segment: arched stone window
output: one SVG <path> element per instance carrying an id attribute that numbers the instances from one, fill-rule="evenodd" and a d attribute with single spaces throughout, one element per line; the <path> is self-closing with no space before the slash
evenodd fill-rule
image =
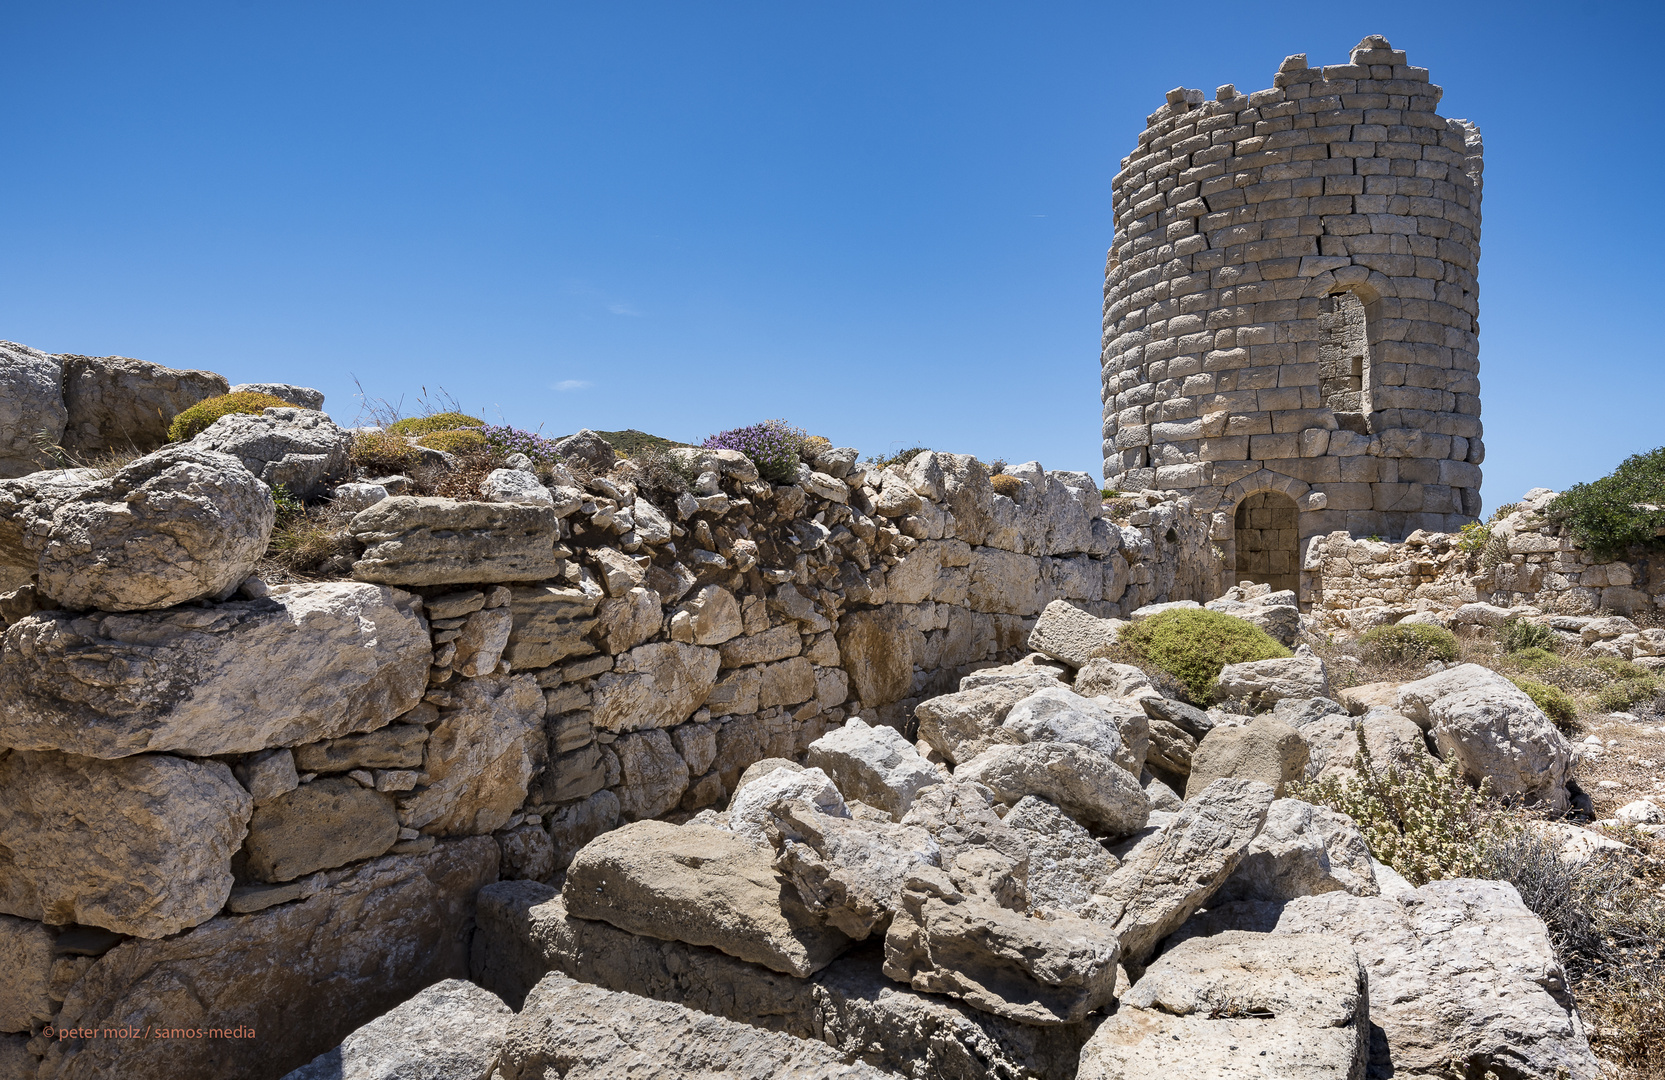
<path id="1" fill-rule="evenodd" d="M 1370 346 L 1371 312 L 1365 302 L 1352 290 L 1342 290 L 1324 298 L 1325 306 L 1319 317 L 1320 327 L 1326 334 L 1319 351 L 1320 383 L 1324 406 L 1334 411 L 1338 425 L 1343 429 L 1367 434 L 1371 391 Z"/>
<path id="2" fill-rule="evenodd" d="M 1270 584 L 1274 590 L 1287 589 L 1298 592 L 1300 568 L 1297 503 L 1287 495 L 1273 491 L 1264 491 L 1246 496 L 1235 510 L 1235 580 Z"/>

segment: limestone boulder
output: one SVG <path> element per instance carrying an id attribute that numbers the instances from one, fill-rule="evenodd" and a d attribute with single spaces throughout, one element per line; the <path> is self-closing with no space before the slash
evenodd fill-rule
<path id="1" fill-rule="evenodd" d="M 291 384 L 266 382 L 240 384 L 230 387 L 229 393 L 249 392 L 268 394 L 279 398 L 301 409 L 310 410 L 321 410 L 325 399 L 324 393 L 315 389 Z"/>
<path id="2" fill-rule="evenodd" d="M 1192 757 L 1186 792 L 1187 798 L 1207 789 L 1214 781 L 1225 778 L 1248 779 L 1271 785 L 1281 799 L 1286 785 L 1304 778 L 1309 756 L 1308 746 L 1298 731 L 1271 717 L 1262 716 L 1241 727 L 1217 726 L 1201 741 Z"/>
<path id="3" fill-rule="evenodd" d="M 956 779 L 986 785 L 1000 800 L 1013 805 L 1031 794 L 1048 800 L 1090 830 L 1114 836 L 1127 835 L 1145 827 L 1149 812 L 1149 802 L 1135 777 L 1101 753 L 1072 743 L 1034 742 L 1021 745 L 995 747 L 961 766 L 955 773 Z"/>
<path id="4" fill-rule="evenodd" d="M 1145 767 L 1154 774 L 1158 773 L 1173 780 L 1181 786 L 1190 773 L 1193 757 L 1198 747 L 1198 740 L 1184 730 L 1164 720 L 1153 719 L 1148 721 L 1149 739 Z"/>
<path id="5" fill-rule="evenodd" d="M 1131 971 L 1147 962 L 1160 941 L 1175 930 L 1208 901 L 1241 862 L 1245 852 L 1261 830 L 1275 796 L 1271 786 L 1248 779 L 1219 780 L 1187 802 L 1184 809 L 1139 841 L 1125 856 L 1120 865 L 1098 889 L 1083 913 L 1113 926 L 1121 943 L 1124 962 Z"/>
<path id="6" fill-rule="evenodd" d="M 1604 1074 L 1591 1049 L 1543 923 L 1526 908 L 1514 886 L 1504 882 L 1453 879 L 1434 882 L 1394 898 L 1354 896 L 1342 890 L 1296 899 L 1281 909 L 1275 935 L 1300 935 L 1353 947 L 1370 974 L 1371 1024 L 1380 1031 L 1370 1050 L 1369 1075 L 1440 1075 L 1454 1068 L 1466 1076 L 1499 1075 L 1590 1080 Z"/>
<path id="7" fill-rule="evenodd" d="M 1495 793 L 1562 810 L 1569 804 L 1566 786 L 1572 763 L 1572 749 L 1567 739 L 1532 701 L 1507 678 L 1477 664 L 1463 664 L 1398 688 L 1398 710 L 1430 732 L 1441 758 L 1458 760 L 1466 777 L 1476 783 L 1489 778 Z"/>
<path id="8" fill-rule="evenodd" d="M 453 641 L 455 650 L 450 665 L 459 673 L 467 677 L 472 677 L 493 672 L 499 666 L 512 626 L 512 613 L 508 607 L 496 607 L 471 613 Z"/>
<path id="9" fill-rule="evenodd" d="M 114 1027 L 253 1028 L 253 1038 L 151 1039 L 66 1038 L 52 1041 L 39 1075 L 57 1080 L 120 1075 L 125 1080 L 177 1080 L 181 1077 L 276 1077 L 304 1065 L 347 1038 L 356 1029 L 440 980 L 465 977 L 476 893 L 496 877 L 497 845 L 488 837 L 441 842 L 425 854 L 386 856 L 346 870 L 325 872 L 325 887 L 306 898 L 246 915 L 221 916 L 165 940 L 128 940 L 98 958 L 67 995 L 57 1021 L 66 1029 Z"/>
<path id="10" fill-rule="evenodd" d="M 510 589 L 511 628 L 504 655 L 514 670 L 529 670 L 548 667 L 564 659 L 590 655 L 597 650 L 589 635 L 598 625 L 597 608 L 602 601 L 601 590 L 550 586 L 524 586 Z M 631 618 L 640 616 L 632 607 Z"/>
<path id="11" fill-rule="evenodd" d="M 481 483 L 481 495 L 484 500 L 490 502 L 521 503 L 554 507 L 555 501 L 548 488 L 544 486 L 535 474 L 527 469 L 505 469 L 493 469 Z"/>
<path id="12" fill-rule="evenodd" d="M 462 681 L 453 691 L 450 707 L 442 711 L 426 742 L 423 764 L 426 781 L 400 802 L 400 817 L 405 824 L 435 836 L 459 836 L 489 833 L 502 827 L 526 800 L 529 782 L 547 753 L 543 727 L 544 699 L 533 675 L 487 676 Z"/>
<path id="13" fill-rule="evenodd" d="M 1330 717 L 1351 718 L 1350 710 L 1338 701 L 1320 697 L 1308 698 L 1286 698 L 1277 702 L 1271 712 L 1273 718 L 1303 733 L 1309 726 Z"/>
<path id="14" fill-rule="evenodd" d="M 750 840 L 723 829 L 698 825 L 677 826 L 645 819 L 597 837 L 575 856 L 562 891 L 568 911 L 576 917 L 601 920 L 635 934 L 708 946 L 774 970 L 806 978 L 848 948 L 849 939 L 811 914 L 773 868 L 774 851 L 765 843 Z"/>
<path id="15" fill-rule="evenodd" d="M 738 603 L 730 591 L 717 585 L 708 585 L 695 591 L 677 610 L 688 614 L 692 643 L 700 645 L 720 645 L 741 635 L 745 631 Z"/>
<path id="16" fill-rule="evenodd" d="M 39 503 L 25 524 L 22 546 L 35 556 L 40 591 L 65 608 L 116 611 L 153 610 L 204 598 L 224 598 L 248 577 L 256 561 L 264 555 L 275 519 L 275 505 L 269 490 L 232 457 L 188 445 L 169 447 L 131 462 L 113 475 L 56 504 Z"/>
<path id="17" fill-rule="evenodd" d="M 498 996 L 463 979 L 447 979 L 434 985 L 354 1031 L 340 1045 L 320 1055 L 310 1063 L 288 1074 L 283 1080 L 477 1080 L 490 1074 L 514 1013 Z"/>
<path id="18" fill-rule="evenodd" d="M 728 806 L 728 827 L 738 835 L 757 842 L 766 841 L 772 818 L 772 809 L 778 802 L 805 801 L 823 815 L 849 817 L 849 811 L 843 798 L 826 773 L 819 768 L 804 769 L 790 762 L 782 762 L 782 767 L 754 773 L 754 769 L 769 762 L 766 760 L 746 769 Z"/>
<path id="19" fill-rule="evenodd" d="M 414 597 L 401 591 L 364 583 L 332 582 L 275 587 L 265 599 L 133 614 L 39 612 L 10 627 L 0 640 L 0 745 L 29 749 L 59 749 L 92 757 L 119 757 L 146 751 L 173 750 L 197 756 L 252 752 L 274 746 L 297 745 L 379 728 L 418 705 L 425 691 L 432 646 Z"/>
<path id="20" fill-rule="evenodd" d="M 836 637 L 844 668 L 850 674 L 853 691 L 865 707 L 874 708 L 902 699 L 911 691 L 913 671 L 912 637 L 903 623 L 901 613 L 890 607 L 854 611 L 841 618 Z"/>
<path id="21" fill-rule="evenodd" d="M 1044 677 L 1037 679 L 994 682 L 921 701 L 915 708 L 919 737 L 953 766 L 967 761 L 993 746 L 1018 743 L 1023 738 L 1017 731 L 1003 727 L 1003 722 L 1013 706 L 1045 685 L 1060 686 L 1056 679 Z"/>
<path id="22" fill-rule="evenodd" d="M 1246 900 L 1285 902 L 1300 897 L 1341 890 L 1360 897 L 1379 894 L 1369 848 L 1353 820 L 1345 815 L 1298 800 L 1279 798 L 1272 803 L 1263 829 L 1245 851 L 1243 859 L 1215 896 L 1221 902 Z"/>
<path id="23" fill-rule="evenodd" d="M 463 502 L 437 497 L 393 496 L 357 513 L 347 527 L 362 553 L 352 567 L 356 579 L 384 584 L 421 586 L 483 582 L 534 582 L 561 576 L 562 562 L 554 553 L 558 535 L 557 517 L 552 507 L 515 503 Z"/>
<path id="24" fill-rule="evenodd" d="M 884 725 L 870 726 L 858 717 L 851 717 L 844 725 L 811 743 L 805 755 L 805 764 L 823 769 L 846 799 L 856 799 L 884 811 L 899 820 L 906 813 L 921 790 L 942 782 L 943 775 L 929 762 L 895 729 Z"/>
<path id="25" fill-rule="evenodd" d="M 1019 734 L 1023 741 L 1072 743 L 1094 751 L 1115 761 L 1136 776 L 1143 761 L 1134 761 L 1131 749 L 1125 744 L 1116 718 L 1102 706 L 1062 687 L 1041 690 L 1019 701 L 1007 714 L 1002 726 Z M 1131 710 L 1141 725 L 1148 729 L 1148 722 L 1142 710 Z"/>
<path id="26" fill-rule="evenodd" d="M 1117 643 L 1119 631 L 1128 624 L 1121 620 L 1099 618 L 1063 600 L 1053 600 L 1042 612 L 1028 638 L 1029 648 L 1079 669 L 1098 654 L 1098 650 L 1109 648 Z"/>
<path id="27" fill-rule="evenodd" d="M 1331 697 L 1331 690 L 1323 660 L 1304 645 L 1297 649 L 1294 657 L 1256 661 L 1225 665 L 1219 676 L 1215 690 L 1216 700 L 1242 699 L 1254 707 L 1265 707 L 1285 698 Z"/>
<path id="28" fill-rule="evenodd" d="M 0 983 L 0 1032 L 30 1032 L 34 1023 L 50 1021 L 57 1008 L 52 991 L 56 936 L 49 927 L 39 921 L 0 915 L 0 960 L 8 977 Z"/>
<path id="29" fill-rule="evenodd" d="M 900 824 L 921 827 L 931 834 L 942 852 L 942 865 L 952 868 L 962 854 L 993 851 L 1015 866 L 1026 866 L 1030 849 L 1026 837 L 1015 828 L 1007 826 L 995 810 L 995 794 L 983 785 L 956 777 L 921 792 Z"/>
<path id="30" fill-rule="evenodd" d="M 789 882 L 809 912 L 854 940 L 863 940 L 876 931 L 882 932 L 901 903 L 901 893 L 910 874 L 922 866 L 939 866 L 941 850 L 926 829 L 885 821 L 826 814 L 810 802 L 795 799 L 773 806 L 767 836 L 776 853 L 775 868 Z"/>
<path id="31" fill-rule="evenodd" d="M 0 912 L 56 924 L 79 923 L 145 938 L 160 938 L 206 921 L 224 905 L 232 887 L 231 859 L 243 841 L 254 805 L 224 763 L 148 754 L 106 761 L 52 752 L 13 751 L 0 754 Z"/>
<path id="32" fill-rule="evenodd" d="M 1115 1015 L 1100 1026 L 1083 1050 L 1078 1080 L 1152 1080 L 1180 1075 L 1219 1077 L 1261 1076 L 1315 1080 L 1363 1080 L 1370 1042 L 1371 997 L 1365 966 L 1346 944 L 1230 930 L 1214 937 L 1190 939 L 1157 960 L 1122 998 Z"/>
<path id="33" fill-rule="evenodd" d="M 1428 750 L 1422 728 L 1406 717 L 1391 712 L 1379 712 L 1360 718 L 1355 727 L 1342 724 L 1333 719 L 1308 727 L 1303 735 L 1309 746 L 1310 758 L 1307 771 L 1310 778 L 1347 777 L 1354 774 L 1353 764 L 1360 750 L 1359 739 L 1361 732 L 1373 766 L 1377 770 L 1397 769 L 1403 776 L 1419 773 L 1426 764 L 1436 763 L 1433 754 Z"/>
<path id="34" fill-rule="evenodd" d="M 41 470 L 15 479 L 0 479 L 0 582 L 16 580 L 16 584 L 7 586 L 7 591 L 29 582 L 38 571 L 38 548 L 25 545 L 25 536 L 32 525 L 50 521 L 56 507 L 74 498 L 105 479 L 98 470 L 87 468 Z"/>
<path id="35" fill-rule="evenodd" d="M 1105 658 L 1094 658 L 1077 671 L 1074 683 L 1075 691 L 1082 696 L 1142 700 L 1162 697 L 1143 670 L 1133 665 L 1115 663 Z"/>
<path id="36" fill-rule="evenodd" d="M 1113 999 L 1120 946 L 1111 928 L 1066 914 L 1041 920 L 961 892 L 945 872 L 927 867 L 915 871 L 908 879 L 899 908 L 885 938 L 884 974 L 920 991 L 951 995 L 982 1011 L 1036 1025 L 1077 1023 Z"/>
<path id="37" fill-rule="evenodd" d="M 65 355 L 60 358 L 63 364 L 63 395 L 67 416 L 62 445 L 80 458 L 111 451 L 151 451 L 168 442 L 168 428 L 176 415 L 200 401 L 229 392 L 227 379 L 208 371 L 175 369 L 132 358 Z"/>
<path id="38" fill-rule="evenodd" d="M 614 788 L 618 795 L 621 814 L 627 821 L 658 817 L 675 808 L 682 800 L 690 785 L 690 771 L 686 762 L 677 752 L 670 735 L 662 729 L 648 729 L 621 735 L 610 747 L 618 762 L 619 778 Z M 715 797 L 721 798 L 720 787 Z"/>
<path id="39" fill-rule="evenodd" d="M 589 428 L 555 442 L 554 451 L 561 457 L 580 461 L 599 473 L 605 473 L 612 469 L 617 459 L 615 451 L 605 438 Z"/>
<path id="40" fill-rule="evenodd" d="M 671 727 L 683 722 L 699 708 L 716 685 L 721 663 L 717 649 L 676 642 L 660 642 L 639 646 L 617 657 L 612 670 L 595 678 L 592 698 L 593 722 L 597 729 L 619 732 Z"/>
<path id="41" fill-rule="evenodd" d="M 541 1080 L 557 1076 L 567 1080 L 608 1080 L 618 1076 L 673 1077 L 712 1075 L 714 1067 L 735 1080 L 874 1080 L 895 1075 L 862 1063 L 848 1064 L 844 1055 L 821 1042 L 802 1039 L 665 1002 L 579 983 L 561 974 L 550 974 L 531 991 L 521 1012 L 511 1022 L 494 1076 L 506 1080 Z"/>
<path id="42" fill-rule="evenodd" d="M 1301 617 L 1299 607 L 1293 602 L 1285 604 L 1269 604 L 1261 602 L 1239 602 L 1222 598 L 1203 605 L 1208 609 L 1232 616 L 1255 625 L 1286 647 L 1293 647 L 1299 638 L 1301 627 Z"/>
<path id="43" fill-rule="evenodd" d="M 1005 815 L 1004 826 L 1017 832 L 1028 847 L 1026 882 L 1030 905 L 1034 909 L 1076 914 L 1090 900 L 1095 890 L 1117 866 L 1117 860 L 1080 825 L 1049 802 L 1034 796 L 1026 796 Z"/>
<path id="44" fill-rule="evenodd" d="M 240 461 L 247 470 L 272 487 L 283 486 L 294 497 L 305 500 L 319 498 L 348 474 L 352 433 L 337 426 L 325 413 L 303 408 L 268 408 L 260 415 L 235 413 L 220 418 L 193 439 L 191 444 L 230 455 Z"/>
<path id="45" fill-rule="evenodd" d="M 53 460 L 44 453 L 43 445 L 62 445 L 68 416 L 62 394 L 63 363 L 61 358 L 14 342 L 0 341 L 0 478 L 20 477 L 53 466 Z"/>
<path id="46" fill-rule="evenodd" d="M 650 588 L 632 588 L 624 596 L 602 600 L 596 610 L 597 615 L 595 638 L 604 653 L 615 654 L 626 652 L 648 641 L 659 633 L 664 624 L 659 594 Z"/>
<path id="47" fill-rule="evenodd" d="M 363 787 L 353 779 L 338 776 L 320 778 L 259 804 L 251 820 L 245 849 L 249 876 L 260 882 L 287 882 L 314 872 L 385 854 L 399 839 L 400 821 L 391 796 Z"/>
<path id="48" fill-rule="evenodd" d="M 1215 725 L 1215 720 L 1209 713 L 1187 703 L 1155 695 L 1139 695 L 1138 703 L 1152 721 L 1162 721 L 1178 729 L 1195 741 L 1205 738 Z"/>
<path id="49" fill-rule="evenodd" d="M 1397 707 L 1397 691 L 1401 683 L 1392 681 L 1380 681 L 1337 690 L 1337 699 L 1354 715 L 1363 716 L 1373 708 L 1380 706 L 1392 709 Z"/>

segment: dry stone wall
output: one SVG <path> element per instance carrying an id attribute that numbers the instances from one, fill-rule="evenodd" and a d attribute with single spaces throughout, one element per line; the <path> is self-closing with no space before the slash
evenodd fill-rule
<path id="1" fill-rule="evenodd" d="M 1298 512 L 1302 539 L 1338 531 L 1400 539 L 1418 529 L 1452 532 L 1480 513 L 1481 460 L 1477 303 L 1482 149 L 1476 126 L 1436 114 L 1442 90 L 1382 37 L 1368 37 L 1344 64 L 1309 68 L 1304 54 L 1286 58 L 1269 89 L 1243 94 L 1227 84 L 1208 102 L 1198 89 L 1171 90 L 1112 183 L 1116 229 L 1106 271 L 1103 344 L 1104 472 L 1111 487 L 1179 489 L 1214 518 L 1214 537 L 1239 569 L 1234 512 L 1246 497 L 1272 492 Z"/>
<path id="2" fill-rule="evenodd" d="M 682 451 L 701 476 L 695 492 L 655 503 L 639 490 L 636 466 L 547 474 L 501 468 L 482 485 L 494 502 L 385 494 L 397 482 L 347 485 L 340 496 L 370 503 L 351 518 L 340 580 L 268 582 L 252 572 L 274 526 L 266 475 L 277 467 L 330 490 L 351 435 L 314 410 L 281 409 L 222 419 L 187 446 L 168 446 L 103 479 L 87 469 L 38 472 L 0 483 L 0 559 L 29 582 L 0 598 L 0 949 L 17 958 L 23 994 L 4 1013 L 4 1053 L 38 1063 L 40 1077 L 99 1075 L 119 1056 L 124 1076 L 282 1075 L 435 979 L 462 976 L 476 892 L 492 879 L 546 879 L 592 838 L 627 822 L 722 806 L 746 767 L 766 757 L 793 757 L 853 716 L 907 730 L 913 705 L 972 670 L 1017 658 L 1041 610 L 1058 598 L 1107 618 L 1156 601 L 1211 598 L 1220 588 L 1217 552 L 1187 500 L 1157 493 L 1125 500 L 1113 522 L 1090 476 L 1020 465 L 1011 496 L 997 494 L 975 458 L 927 452 L 896 468 L 865 467 L 837 449 L 800 468 L 796 484 L 771 484 L 734 451 Z M 190 550 L 163 541 L 182 532 L 158 500 L 122 534 L 123 572 L 111 581 L 56 569 L 66 553 L 99 547 L 78 537 L 158 475 L 240 499 L 171 502 L 190 521 Z M 107 1021 L 131 1026 L 263 1026 L 262 1038 L 112 1044 L 84 1032 Z"/>

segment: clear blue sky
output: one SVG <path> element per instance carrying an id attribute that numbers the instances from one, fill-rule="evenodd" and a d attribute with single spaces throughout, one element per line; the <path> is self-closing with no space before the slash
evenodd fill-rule
<path id="1" fill-rule="evenodd" d="M 1362 35 L 1382 32 L 1445 87 L 1443 114 L 1478 121 L 1487 142 L 1481 308 L 1487 505 L 1605 473 L 1624 456 L 1665 442 L 1665 368 L 1658 330 L 1662 128 L 1654 51 L 1665 37 L 1665 4 L 1199 5 L 1076 3 L 306 3 L 2 3 L 0 79 L 0 335 L 53 351 L 129 355 L 249 381 L 292 381 L 324 389 L 339 420 L 354 419 L 353 375 L 373 394 L 408 401 L 441 385 L 472 410 L 546 433 L 633 427 L 685 440 L 777 415 L 869 454 L 916 444 L 1099 473 L 1099 327 L 1103 262 L 1113 232 L 1108 181 L 1171 86 L 1264 88 L 1286 53 L 1338 64 Z"/>

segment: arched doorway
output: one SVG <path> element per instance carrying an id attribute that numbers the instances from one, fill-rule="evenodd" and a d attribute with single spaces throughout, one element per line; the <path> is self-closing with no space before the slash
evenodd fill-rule
<path id="1" fill-rule="evenodd" d="M 1298 508 L 1293 498 L 1278 492 L 1266 491 L 1249 495 L 1240 502 L 1235 511 L 1235 582 L 1246 581 L 1269 584 L 1273 589 L 1298 591 L 1300 563 L 1298 549 Z"/>

